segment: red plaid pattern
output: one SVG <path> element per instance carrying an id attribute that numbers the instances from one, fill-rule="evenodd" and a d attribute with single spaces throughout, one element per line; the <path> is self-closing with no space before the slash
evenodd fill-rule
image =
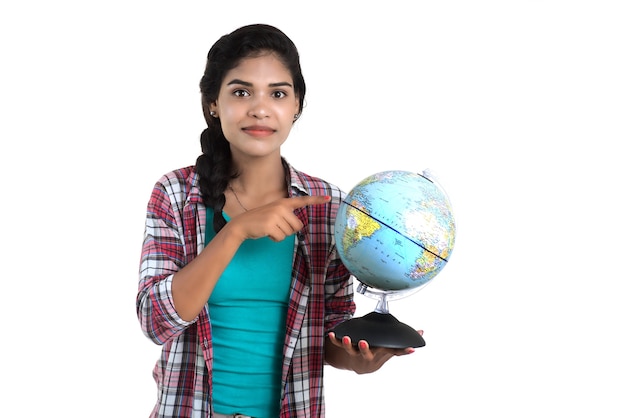
<path id="1" fill-rule="evenodd" d="M 153 371 L 159 394 L 151 417 L 211 417 L 211 384 L 212 350 L 210 322 L 206 307 L 194 321 L 186 322 L 178 316 L 174 307 L 171 292 L 172 275 L 188 264 L 203 248 L 206 223 L 206 210 L 202 200 L 194 167 L 188 167 L 167 173 L 156 183 L 148 204 L 136 303 L 139 321 L 144 334 L 163 349 Z M 323 377 L 325 333 L 335 325 L 351 317 L 355 312 L 352 278 L 337 254 L 334 239 L 334 222 L 339 205 L 345 194 L 338 188 L 322 180 L 290 168 L 291 180 L 291 195 L 329 195 L 333 197 L 329 204 L 306 207 L 295 212 L 305 226 L 297 236 L 294 252 L 291 293 L 288 311 L 282 375 L 281 418 L 312 417 L 324 417 Z"/>

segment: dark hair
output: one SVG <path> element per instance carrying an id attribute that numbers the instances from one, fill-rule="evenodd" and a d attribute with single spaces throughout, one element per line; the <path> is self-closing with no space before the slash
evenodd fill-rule
<path id="1" fill-rule="evenodd" d="M 202 96 L 202 107 L 207 126 L 200 138 L 202 153 L 196 160 L 196 169 L 200 179 L 200 188 L 205 205 L 209 208 L 214 208 L 213 227 L 217 233 L 226 223 L 222 213 L 225 202 L 224 192 L 230 180 L 238 175 L 232 164 L 230 145 L 224 136 L 219 119 L 209 115 L 209 105 L 217 100 L 222 82 L 227 72 L 236 67 L 243 59 L 258 56 L 270 52 L 275 54 L 290 72 L 294 83 L 294 91 L 300 101 L 299 114 L 302 110 L 306 88 L 299 61 L 299 54 L 295 45 L 283 32 L 272 26 L 264 24 L 254 24 L 242 27 L 220 38 L 209 50 L 204 74 L 200 82 L 200 88 Z"/>

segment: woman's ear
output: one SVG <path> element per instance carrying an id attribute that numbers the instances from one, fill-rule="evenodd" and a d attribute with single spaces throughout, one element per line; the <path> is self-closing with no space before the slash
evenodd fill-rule
<path id="1" fill-rule="evenodd" d="M 201 104 L 202 102 L 202 109 L 205 120 L 207 124 L 211 124 L 212 122 L 216 117 L 215 110 L 216 106 L 215 102 L 214 102 L 210 104 L 203 98 Z"/>

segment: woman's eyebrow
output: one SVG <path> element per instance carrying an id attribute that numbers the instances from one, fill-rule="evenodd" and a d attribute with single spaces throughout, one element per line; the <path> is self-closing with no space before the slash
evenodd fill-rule
<path id="1" fill-rule="evenodd" d="M 249 87 L 253 86 L 252 85 L 252 83 L 246 82 L 242 80 L 238 79 L 234 79 L 227 83 L 227 85 L 239 84 Z"/>
<path id="2" fill-rule="evenodd" d="M 253 87 L 252 83 L 248 82 L 238 79 L 234 79 L 227 83 L 227 85 L 231 85 L 235 84 L 242 85 L 248 87 Z M 293 87 L 292 83 L 286 82 L 279 82 L 275 83 L 271 83 L 267 86 L 272 87 L 282 87 L 286 86 L 289 87 Z"/>

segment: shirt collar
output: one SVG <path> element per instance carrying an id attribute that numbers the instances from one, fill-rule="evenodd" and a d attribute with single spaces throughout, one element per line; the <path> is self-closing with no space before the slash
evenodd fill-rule
<path id="1" fill-rule="evenodd" d="M 290 184 L 291 190 L 290 192 L 291 196 L 305 195 L 309 195 L 308 189 L 305 185 L 302 177 L 299 171 L 296 170 L 292 165 L 288 163 L 289 168 L 290 172 Z"/>

